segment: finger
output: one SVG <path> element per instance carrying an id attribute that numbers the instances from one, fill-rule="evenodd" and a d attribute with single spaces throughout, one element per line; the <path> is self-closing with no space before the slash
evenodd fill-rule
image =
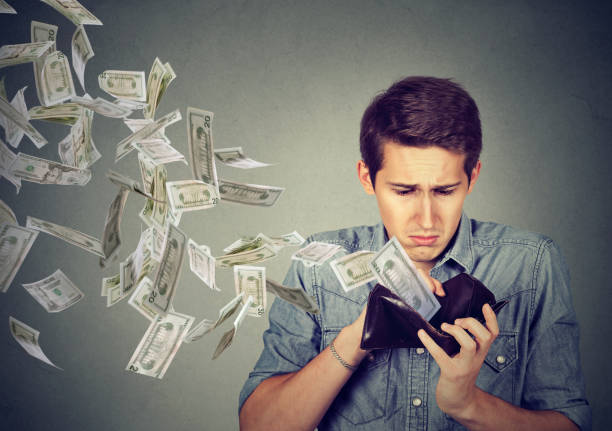
<path id="1" fill-rule="evenodd" d="M 476 341 L 472 339 L 468 333 L 460 326 L 454 325 L 447 323 L 442 323 L 441 329 L 454 337 L 461 347 L 461 351 L 467 351 L 465 352 L 475 353 L 477 348 Z"/>
<path id="2" fill-rule="evenodd" d="M 482 309 L 485 320 L 486 325 L 489 331 L 496 337 L 499 335 L 499 328 L 496 315 L 491 306 L 486 302 Z"/>
<path id="3" fill-rule="evenodd" d="M 438 364 L 441 369 L 445 363 L 451 359 L 446 353 L 429 335 L 425 330 L 421 329 L 417 331 L 417 335 L 425 347 L 434 359 Z"/>
<path id="4" fill-rule="evenodd" d="M 476 339 L 479 345 L 487 348 L 492 342 L 495 338 L 495 335 L 491 332 L 481 323 L 477 320 L 471 317 L 467 318 L 461 318 L 455 320 L 455 325 L 459 326 L 464 329 L 468 330 Z"/>
<path id="5" fill-rule="evenodd" d="M 417 268 L 419 272 L 425 281 L 432 292 L 438 296 L 446 296 L 442 286 L 442 283 L 438 280 L 432 277 L 425 271 L 421 269 Z"/>

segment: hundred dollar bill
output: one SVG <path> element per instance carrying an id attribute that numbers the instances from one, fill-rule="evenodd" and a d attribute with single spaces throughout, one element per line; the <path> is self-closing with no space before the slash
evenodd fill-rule
<path id="1" fill-rule="evenodd" d="M 108 209 L 107 215 L 102 236 L 102 245 L 105 257 L 100 257 L 100 266 L 105 267 L 108 262 L 112 260 L 117 253 L 121 245 L 121 222 L 126 201 L 128 196 L 129 190 L 124 188 L 119 188 L 118 192 Z"/>
<path id="2" fill-rule="evenodd" d="M 54 273 L 39 281 L 32 283 L 22 285 L 31 296 L 48 312 L 60 312 L 65 310 L 80 301 L 84 296 L 83 292 L 58 268 Z"/>
<path id="3" fill-rule="evenodd" d="M 132 147 L 148 158 L 155 164 L 165 164 L 176 161 L 181 161 L 187 165 L 184 155 L 162 140 L 147 140 L 145 141 L 132 142 Z"/>
<path id="4" fill-rule="evenodd" d="M 237 265 L 243 265 L 261 262 L 277 256 L 277 253 L 275 248 L 269 244 L 263 244 L 262 246 L 255 249 L 237 253 L 220 256 L 215 258 L 217 267 L 228 268 Z"/>
<path id="5" fill-rule="evenodd" d="M 128 300 L 128 303 L 135 308 L 138 312 L 151 321 L 152 321 L 156 318 L 157 314 L 156 310 L 151 307 L 148 300 L 153 287 L 153 283 L 150 278 L 144 276 Z"/>
<path id="6" fill-rule="evenodd" d="M 228 201 L 257 206 L 270 206 L 274 205 L 285 188 L 263 185 L 239 183 L 221 179 L 219 183 L 220 200 Z"/>
<path id="7" fill-rule="evenodd" d="M 7 66 L 15 65 L 34 61 L 47 53 L 49 49 L 55 42 L 50 41 L 38 42 L 7 45 L 0 47 L 0 68 Z"/>
<path id="8" fill-rule="evenodd" d="M 125 138 L 117 144 L 115 159 L 115 163 L 134 149 L 132 145 L 135 142 L 139 142 L 150 137 L 152 135 L 158 131 L 176 122 L 181 120 L 181 115 L 178 109 L 158 119 L 152 123 L 142 128 Z"/>
<path id="9" fill-rule="evenodd" d="M 238 315 L 234 321 L 233 328 L 226 332 L 221 338 L 218 344 L 212 357 L 213 360 L 220 356 L 232 343 L 239 327 L 243 321 L 252 305 L 254 300 L 252 296 L 249 296 L 240 311 Z"/>
<path id="10" fill-rule="evenodd" d="M 361 250 L 351 254 L 335 259 L 330 262 L 331 267 L 346 293 L 371 281 L 376 280 L 376 276 L 371 271 L 369 264 L 375 253 L 370 251 Z"/>
<path id="11" fill-rule="evenodd" d="M 4 124 L 14 123 L 25 132 L 25 133 L 38 149 L 47 144 L 47 140 L 29 123 L 28 119 L 12 106 L 7 100 L 0 98 L 0 117 L 3 117 Z"/>
<path id="12" fill-rule="evenodd" d="M 370 266 L 374 274 L 380 283 L 394 292 L 404 301 L 418 312 L 424 319 L 429 321 L 439 309 L 440 305 L 427 283 L 422 277 L 414 264 L 410 259 L 396 237 L 393 237 L 375 254 L 370 263 Z"/>
<path id="13" fill-rule="evenodd" d="M 204 245 L 199 245 L 189 238 L 187 248 L 188 252 L 190 268 L 193 273 L 197 276 L 211 289 L 219 291 L 215 282 L 215 259 L 211 254 L 210 249 Z"/>
<path id="14" fill-rule="evenodd" d="M 84 115 L 84 108 L 76 103 L 65 103 L 63 104 L 59 104 L 48 107 L 42 106 L 35 106 L 28 111 L 29 117 L 30 119 L 43 120 L 72 126 Z"/>
<path id="15" fill-rule="evenodd" d="M 166 182 L 166 189 L 168 202 L 172 211 L 177 212 L 193 211 L 211 208 L 217 204 L 218 200 L 215 189 L 212 185 L 196 180 L 182 180 L 178 181 Z"/>
<path id="16" fill-rule="evenodd" d="M 228 303 L 220 309 L 218 319 L 214 321 L 208 319 L 204 319 L 196 325 L 190 330 L 185 338 L 184 342 L 188 343 L 193 342 L 198 340 L 219 326 L 234 314 L 240 307 L 244 297 L 242 292 L 240 293 Z"/>
<path id="17" fill-rule="evenodd" d="M 55 9 L 71 21 L 77 26 L 82 25 L 102 25 L 102 22 L 76 0 L 40 0 Z"/>
<path id="18" fill-rule="evenodd" d="M 315 298 L 306 294 L 305 291 L 300 288 L 294 288 L 283 285 L 273 280 L 266 279 L 266 285 L 267 291 L 272 293 L 278 297 L 300 308 L 306 312 L 314 314 L 319 313 L 319 309 L 315 302 Z"/>
<path id="19" fill-rule="evenodd" d="M 70 228 L 29 216 L 27 216 L 26 223 L 26 227 L 35 230 L 46 233 L 83 249 L 100 257 L 104 257 L 104 253 L 102 243 L 97 239 L 74 229 Z"/>
<path id="20" fill-rule="evenodd" d="M 19 345 L 30 355 L 56 368 L 61 369 L 61 368 L 52 363 L 42 350 L 39 344 L 39 338 L 40 332 L 26 324 L 11 316 L 9 316 L 9 328 L 12 335 Z"/>
<path id="21" fill-rule="evenodd" d="M 13 153 L 5 143 L 0 138 L 0 176 L 4 176 L 8 181 L 15 185 L 18 194 L 21 186 L 21 179 L 13 174 L 10 169 L 10 168 L 13 163 L 17 158 L 17 155 Z"/>
<path id="22" fill-rule="evenodd" d="M 266 268 L 263 267 L 237 265 L 233 267 L 234 273 L 235 290 L 237 294 L 244 292 L 244 297 L 252 296 L 254 300 L 249 309 L 248 315 L 256 317 L 262 317 L 267 307 L 266 286 Z"/>
<path id="23" fill-rule="evenodd" d="M 302 261 L 306 266 L 321 265 L 342 248 L 340 245 L 314 241 L 310 243 L 305 247 L 299 250 L 292 255 L 292 259 L 295 260 Z"/>
<path id="24" fill-rule="evenodd" d="M 13 8 L 7 3 L 3 0 L 0 0 L 0 13 L 9 14 L 17 14 L 17 13 L 14 8 Z"/>
<path id="25" fill-rule="evenodd" d="M 99 87 L 104 91 L 117 98 L 139 101 L 146 101 L 146 88 L 145 73 L 142 71 L 107 70 L 98 75 Z"/>
<path id="26" fill-rule="evenodd" d="M 5 136 L 8 144 L 17 149 L 25 133 L 23 129 L 19 127 L 16 123 L 12 122 L 7 123 L 5 129 Z M 13 107 L 19 112 L 29 121 L 29 115 L 27 107 L 24 96 L 24 93 L 27 88 L 27 86 L 17 91 L 17 92 L 11 102 L 10 102 Z"/>
<path id="27" fill-rule="evenodd" d="M 214 153 L 217 159 L 226 165 L 237 168 L 248 169 L 271 166 L 271 164 L 260 162 L 247 157 L 245 155 L 241 147 L 234 147 L 230 148 L 214 149 Z"/>
<path id="28" fill-rule="evenodd" d="M 54 105 L 70 99 L 76 96 L 74 85 L 68 60 L 62 52 L 56 50 L 46 56 L 41 71 L 40 89 L 43 100 L 42 104 L 46 106 Z"/>
<path id="29" fill-rule="evenodd" d="M 187 107 L 187 127 L 188 145 L 190 153 L 190 159 L 194 178 L 214 186 L 219 197 L 219 184 L 214 157 L 214 151 L 212 133 L 212 122 L 215 115 L 211 112 L 191 107 Z"/>
<path id="30" fill-rule="evenodd" d="M 169 225 L 165 241 L 165 246 L 161 261 L 153 285 L 153 289 L 149 298 L 150 305 L 159 313 L 163 314 L 168 312 L 177 288 L 185 249 L 187 241 L 185 234 L 173 225 Z"/>
<path id="31" fill-rule="evenodd" d="M 18 226 L 17 219 L 13 211 L 5 202 L 0 199 L 0 224 L 10 224 Z"/>
<path id="32" fill-rule="evenodd" d="M 94 55 L 93 49 L 83 26 L 79 24 L 73 34 L 71 43 L 72 57 L 72 64 L 82 89 L 85 91 L 84 79 L 84 75 L 86 64 Z"/>
<path id="33" fill-rule="evenodd" d="M 91 178 L 91 171 L 88 169 L 82 169 L 48 160 L 21 153 L 17 153 L 17 157 L 9 169 L 12 174 L 23 180 L 43 184 L 72 185 L 78 185 L 83 186 L 87 184 Z"/>
<path id="34" fill-rule="evenodd" d="M 115 287 L 119 286 L 120 282 L 120 274 L 117 274 L 114 276 L 103 278 L 102 277 L 101 290 L 101 295 L 102 297 L 106 297 L 109 293 L 110 290 Z"/>
<path id="35" fill-rule="evenodd" d="M 169 312 L 164 315 L 158 315 L 151 323 L 133 354 L 125 369 L 140 374 L 157 378 L 162 379 L 195 319 L 194 317 L 174 312 Z"/>
<path id="36" fill-rule="evenodd" d="M 94 111 L 100 115 L 112 118 L 123 118 L 132 114 L 132 110 L 118 105 L 100 97 L 93 99 L 88 95 L 83 96 L 85 97 L 72 97 L 71 101 Z"/>
<path id="37" fill-rule="evenodd" d="M 147 95 L 146 99 L 147 105 L 143 110 L 144 118 L 154 118 L 156 109 L 158 106 L 162 96 L 168 86 L 176 77 L 176 75 L 169 63 L 162 64 L 162 62 L 156 57 L 149 74 L 146 87 L 147 89 Z"/>
<path id="38" fill-rule="evenodd" d="M 40 82 L 41 71 L 46 55 L 56 50 L 56 42 L 58 26 L 53 25 L 36 21 L 31 21 L 31 42 L 47 42 L 51 41 L 52 43 L 46 52 L 37 59 L 33 61 L 34 76 L 37 94 L 40 103 L 43 103 Z"/>
<path id="39" fill-rule="evenodd" d="M 39 233 L 31 229 L 9 224 L 0 224 L 0 291 L 4 293 L 8 290 L 16 274 L 19 270 L 38 234 Z"/>

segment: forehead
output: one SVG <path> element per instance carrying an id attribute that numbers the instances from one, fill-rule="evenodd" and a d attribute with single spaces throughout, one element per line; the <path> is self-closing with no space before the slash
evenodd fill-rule
<path id="1" fill-rule="evenodd" d="M 382 165 L 377 175 L 382 175 L 387 182 L 400 182 L 408 184 L 417 184 L 421 183 L 440 184 L 459 181 L 466 177 L 464 170 L 465 155 L 456 153 L 436 146 L 422 147 L 407 146 L 390 141 L 383 143 L 383 152 Z"/>

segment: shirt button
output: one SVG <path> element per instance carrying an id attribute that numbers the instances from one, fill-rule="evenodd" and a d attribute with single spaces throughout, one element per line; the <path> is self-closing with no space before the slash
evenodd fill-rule
<path id="1" fill-rule="evenodd" d="M 501 365 L 502 363 L 503 365 L 506 361 L 506 358 L 502 355 L 498 355 L 496 358 L 496 362 Z"/>
<path id="2" fill-rule="evenodd" d="M 416 353 L 419 355 L 423 354 L 425 351 L 425 349 L 420 347 L 416 349 Z"/>
<path id="3" fill-rule="evenodd" d="M 417 397 L 416 397 L 412 399 L 412 402 L 413 406 L 418 407 L 422 404 L 422 402 L 421 398 Z"/>
<path id="4" fill-rule="evenodd" d="M 370 352 L 369 354 L 368 352 L 367 359 L 371 362 L 373 362 L 375 360 L 375 356 L 374 353 Z"/>

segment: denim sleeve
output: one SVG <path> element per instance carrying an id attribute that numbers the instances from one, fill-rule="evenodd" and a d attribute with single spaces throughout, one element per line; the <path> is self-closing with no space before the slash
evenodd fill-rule
<path id="1" fill-rule="evenodd" d="M 269 313 L 269 327 L 263 334 L 264 348 L 253 370 L 249 375 L 241 391 L 239 398 L 239 412 L 248 397 L 263 380 L 273 376 L 298 371 L 319 353 L 321 334 L 320 327 L 314 316 L 279 298 L 275 298 Z M 315 268 L 306 268 L 301 262 L 293 261 L 283 284 L 292 287 L 299 287 L 305 290 L 307 294 L 313 295 L 309 274 Z"/>
<path id="2" fill-rule="evenodd" d="M 531 303 L 531 323 L 529 337 L 528 362 L 526 372 L 526 384 L 522 400 L 522 407 L 534 410 L 555 410 L 565 415 L 583 430 L 591 430 L 591 410 L 585 396 L 584 381 L 580 362 L 579 341 L 579 328 L 573 307 L 569 283 L 569 273 L 563 257 L 559 249 L 550 239 L 541 244 L 533 275 L 534 288 L 533 293 L 534 297 Z"/>

